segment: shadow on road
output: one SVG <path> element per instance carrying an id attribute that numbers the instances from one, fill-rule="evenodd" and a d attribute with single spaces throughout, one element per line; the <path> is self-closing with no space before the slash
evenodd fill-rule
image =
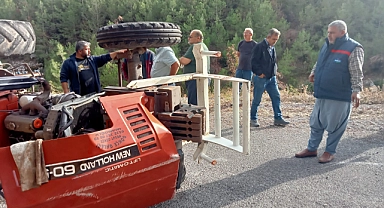
<path id="1" fill-rule="evenodd" d="M 280 184 L 316 175 L 323 174 L 343 167 L 348 164 L 341 162 L 347 160 L 351 162 L 363 162 L 369 160 L 369 156 L 354 157 L 371 149 L 376 148 L 384 147 L 384 130 L 363 138 L 356 139 L 352 138 L 346 138 L 341 141 L 338 148 L 340 150 L 335 161 L 327 164 L 318 164 L 316 160 L 312 159 L 284 158 L 278 158 L 267 162 L 251 170 L 214 182 L 201 185 L 189 190 L 178 192 L 173 200 L 162 203 L 155 207 L 185 207 L 185 202 L 183 206 L 178 203 L 189 201 L 194 203 L 193 207 L 222 207 L 258 194 Z M 214 200 L 215 204 L 211 204 Z M 323 151 L 319 150 L 319 153 Z"/>

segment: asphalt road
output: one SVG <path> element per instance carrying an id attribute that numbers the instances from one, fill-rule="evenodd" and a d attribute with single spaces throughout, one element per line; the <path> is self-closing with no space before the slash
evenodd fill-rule
<path id="1" fill-rule="evenodd" d="M 309 133 L 308 118 L 312 105 L 302 104 L 293 104 L 291 109 L 285 109 L 285 112 L 291 111 L 289 120 L 293 123 L 285 128 L 272 126 L 273 121 L 270 115 L 270 106 L 264 106 L 269 113 L 260 113 L 261 128 L 251 128 L 251 155 L 244 155 L 213 144 L 207 154 L 219 162 L 214 166 L 204 161 L 199 162 L 191 160 L 197 144 L 189 143 L 183 147 L 185 155 L 187 171 L 186 180 L 173 199 L 155 206 L 155 208 L 185 208 L 200 207 L 204 208 L 227 207 L 303 207 L 307 208 L 328 207 L 344 207 L 348 208 L 361 207 L 378 208 L 384 207 L 384 121 L 383 114 L 384 105 L 362 105 L 359 110 L 353 113 L 347 129 L 339 145 L 335 160 L 327 164 L 319 164 L 317 158 L 298 159 L 293 157 L 294 153 L 306 147 Z M 231 140 L 233 132 L 230 112 L 223 112 L 223 135 Z M 319 151 L 319 156 L 324 150 L 325 140 L 322 141 Z M 5 207 L 3 202 L 0 198 L 0 207 Z"/>
<path id="2" fill-rule="evenodd" d="M 244 155 L 213 144 L 207 154 L 219 162 L 214 166 L 204 161 L 198 163 L 191 159 L 197 144 L 188 144 L 183 147 L 186 157 L 187 176 L 184 182 L 173 199 L 155 206 L 156 208 L 207 207 L 321 207 L 384 207 L 384 118 L 379 115 L 372 115 L 368 122 L 356 119 L 351 119 L 347 130 L 339 144 L 335 160 L 327 164 L 319 164 L 317 158 L 294 158 L 293 154 L 306 147 L 309 133 L 308 117 L 291 117 L 293 124 L 284 128 L 272 126 L 273 119 L 269 118 L 261 119 L 261 128 L 251 128 L 251 155 Z M 232 138 L 232 124 L 229 122 L 224 124 L 224 136 Z M 319 149 L 319 157 L 324 150 L 325 137 Z M 229 114 L 222 118 L 231 118 Z"/>

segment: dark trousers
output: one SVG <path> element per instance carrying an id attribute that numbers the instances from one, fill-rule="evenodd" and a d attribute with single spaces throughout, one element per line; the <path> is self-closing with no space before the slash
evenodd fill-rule
<path id="1" fill-rule="evenodd" d="M 188 99 L 188 104 L 197 105 L 197 89 L 196 80 L 190 80 L 185 82 L 186 84 L 187 93 Z"/>

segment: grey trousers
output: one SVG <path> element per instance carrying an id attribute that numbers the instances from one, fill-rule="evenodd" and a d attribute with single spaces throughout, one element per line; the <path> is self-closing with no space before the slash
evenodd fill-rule
<path id="1" fill-rule="evenodd" d="M 325 99 L 316 99 L 314 107 L 310 117 L 310 122 L 311 132 L 310 137 L 307 148 L 309 151 L 313 151 L 317 150 L 322 139 L 324 131 L 325 129 L 328 133 L 328 137 L 326 143 L 326 147 L 325 152 L 332 154 L 336 154 L 336 148 L 345 130 L 350 116 L 351 110 L 351 102 L 340 101 Z"/>

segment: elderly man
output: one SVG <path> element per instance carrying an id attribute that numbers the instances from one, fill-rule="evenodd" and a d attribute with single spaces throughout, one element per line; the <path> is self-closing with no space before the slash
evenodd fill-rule
<path id="1" fill-rule="evenodd" d="M 100 83 L 98 67 L 101 67 L 111 60 L 117 58 L 117 55 L 125 53 L 128 50 L 122 50 L 116 51 L 111 53 L 98 56 L 91 56 L 90 43 L 85 41 L 77 41 L 75 48 L 76 52 L 70 56 L 70 58 L 64 61 L 61 68 L 60 75 L 60 79 L 64 94 L 70 91 L 77 93 L 75 94 L 84 95 L 101 91 L 101 83 Z M 70 84 L 68 86 L 68 80 Z"/>
<path id="2" fill-rule="evenodd" d="M 239 62 L 235 75 L 236 78 L 242 78 L 251 81 L 253 73 L 252 72 L 251 61 L 252 51 L 255 46 L 258 43 L 252 39 L 253 34 L 253 30 L 250 28 L 245 28 L 244 33 L 243 31 L 244 40 L 241 40 L 238 45 L 237 50 L 237 55 L 239 58 Z M 240 82 L 240 86 L 241 88 L 241 84 Z"/>
<path id="3" fill-rule="evenodd" d="M 184 65 L 183 74 L 190 73 L 195 73 L 196 71 L 196 61 L 193 52 L 193 48 L 194 44 L 202 44 L 203 49 L 204 51 L 208 51 L 208 50 L 207 46 L 203 43 L 203 33 L 199 30 L 192 30 L 188 38 L 188 42 L 190 46 L 184 56 L 179 59 L 181 65 Z M 197 91 L 196 80 L 188 80 L 190 81 L 186 81 L 187 94 L 188 98 L 188 104 L 198 105 L 197 104 Z M 210 65 L 210 60 L 208 56 L 207 59 L 208 68 Z"/>
<path id="4" fill-rule="evenodd" d="M 309 77 L 309 81 L 314 82 L 314 95 L 316 99 L 315 104 L 310 119 L 310 123 L 311 131 L 309 141 L 306 149 L 294 155 L 299 158 L 310 157 L 316 157 L 318 148 L 323 136 L 324 130 L 328 132 L 325 151 L 319 159 L 319 163 L 326 163 L 332 161 L 336 152 L 336 148 L 346 128 L 351 111 L 352 103 L 354 107 L 358 108 L 360 99 L 360 93 L 363 87 L 363 74 L 362 69 L 364 57 L 364 53 L 362 45 L 349 37 L 347 31 L 347 26 L 345 22 L 341 20 L 332 21 L 328 26 L 328 37 L 321 49 L 316 63 Z"/>

